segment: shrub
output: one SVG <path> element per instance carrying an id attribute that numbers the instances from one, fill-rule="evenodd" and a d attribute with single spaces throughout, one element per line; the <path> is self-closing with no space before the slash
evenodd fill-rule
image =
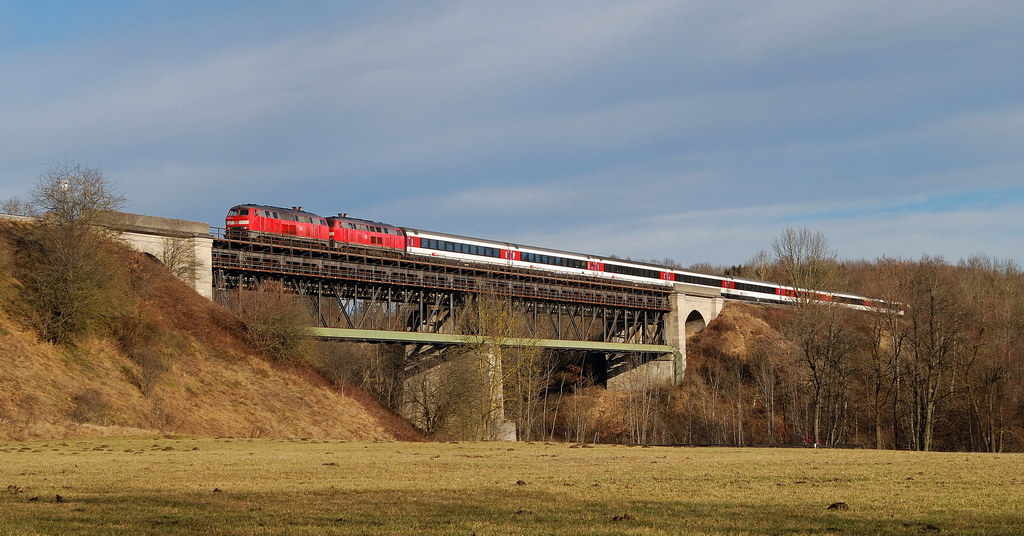
<path id="1" fill-rule="evenodd" d="M 73 421 L 80 423 L 105 424 L 109 416 L 111 409 L 107 398 L 102 392 L 97 389 L 88 389 L 79 392 L 72 396 L 72 400 L 73 408 L 70 416 Z"/>
<path id="2" fill-rule="evenodd" d="M 233 311 L 245 325 L 247 338 L 259 350 L 278 362 L 297 362 L 309 360 L 314 348 L 313 342 L 309 335 L 309 316 L 296 295 L 287 292 L 282 284 L 275 282 L 262 283 L 254 290 L 240 291 L 232 306 Z"/>

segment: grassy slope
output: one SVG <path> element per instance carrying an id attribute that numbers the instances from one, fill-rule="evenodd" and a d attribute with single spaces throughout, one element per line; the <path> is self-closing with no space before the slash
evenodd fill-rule
<path id="1" fill-rule="evenodd" d="M 39 342 L 35 332 L 18 325 L 6 311 L 0 310 L 0 439 L 94 435 L 119 435 L 139 429 L 210 436 L 267 437 L 303 437 L 370 440 L 417 439 L 416 433 L 409 426 L 362 393 L 348 388 L 344 395 L 306 367 L 275 366 L 259 356 L 238 336 L 238 321 L 220 307 L 208 301 L 168 274 L 155 260 L 144 255 L 124 253 L 131 280 L 131 290 L 143 304 L 143 311 L 158 335 L 150 347 L 160 358 L 162 369 L 145 394 L 139 386 L 147 372 L 106 339 L 86 340 L 69 349 Z M 3 274 L 0 284 L 9 290 L 18 284 Z"/>

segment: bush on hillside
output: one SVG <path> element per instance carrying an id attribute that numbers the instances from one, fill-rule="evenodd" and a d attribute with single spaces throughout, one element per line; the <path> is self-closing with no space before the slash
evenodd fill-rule
<path id="1" fill-rule="evenodd" d="M 15 269 L 15 275 L 22 283 L 21 296 L 28 325 L 37 329 L 42 339 L 58 344 L 70 343 L 85 334 L 110 329 L 115 318 L 132 305 L 127 297 L 125 273 L 119 262 L 118 245 L 84 227 L 66 227 L 41 224 L 28 229 L 20 248 L 23 254 Z"/>
<path id="2" fill-rule="evenodd" d="M 32 202 L 24 207 L 26 212 L 38 210 L 45 213 L 40 223 L 20 226 L 9 224 L 21 255 L 11 263 L 11 273 L 21 284 L 18 299 L 23 305 L 20 310 L 27 325 L 37 330 L 43 339 L 58 344 L 70 343 L 82 335 L 110 326 L 112 321 L 126 306 L 125 270 L 116 262 L 118 246 L 110 239 L 109 232 L 101 226 L 112 211 L 122 207 L 126 199 L 113 191 L 111 184 L 98 169 L 84 168 L 76 164 L 65 163 L 52 166 L 38 180 L 32 192 Z M 8 209 L 19 204 L 10 200 L 4 204 Z"/>
<path id="3" fill-rule="evenodd" d="M 309 335 L 309 315 L 299 301 L 299 297 L 286 291 L 282 284 L 277 282 L 267 282 L 259 285 L 256 289 L 239 291 L 231 306 L 232 311 L 244 324 L 248 340 L 258 349 L 277 361 L 297 363 L 309 360 L 313 353 L 314 345 Z"/>

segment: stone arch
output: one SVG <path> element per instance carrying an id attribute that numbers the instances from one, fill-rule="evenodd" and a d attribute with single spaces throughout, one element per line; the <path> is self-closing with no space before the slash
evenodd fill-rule
<path id="1" fill-rule="evenodd" d="M 702 314 L 696 310 L 692 310 L 686 318 L 684 326 L 686 336 L 690 336 L 703 330 L 707 324 Z"/>

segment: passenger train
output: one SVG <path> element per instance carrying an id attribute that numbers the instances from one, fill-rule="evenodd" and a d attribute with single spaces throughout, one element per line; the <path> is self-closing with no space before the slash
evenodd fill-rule
<path id="1" fill-rule="evenodd" d="M 493 264 L 670 286 L 679 283 L 714 289 L 727 299 L 773 303 L 794 303 L 798 297 L 795 289 L 774 283 L 728 276 L 714 276 L 643 263 L 421 230 L 350 217 L 346 214 L 324 218 L 296 207 L 290 209 L 265 205 L 243 204 L 231 208 L 227 214 L 225 224 L 227 236 L 282 235 L 332 243 L 357 244 L 403 251 L 411 255 L 447 258 L 465 262 Z M 837 293 L 813 292 L 813 299 L 839 303 L 859 309 L 875 308 L 871 300 L 857 296 Z"/>

